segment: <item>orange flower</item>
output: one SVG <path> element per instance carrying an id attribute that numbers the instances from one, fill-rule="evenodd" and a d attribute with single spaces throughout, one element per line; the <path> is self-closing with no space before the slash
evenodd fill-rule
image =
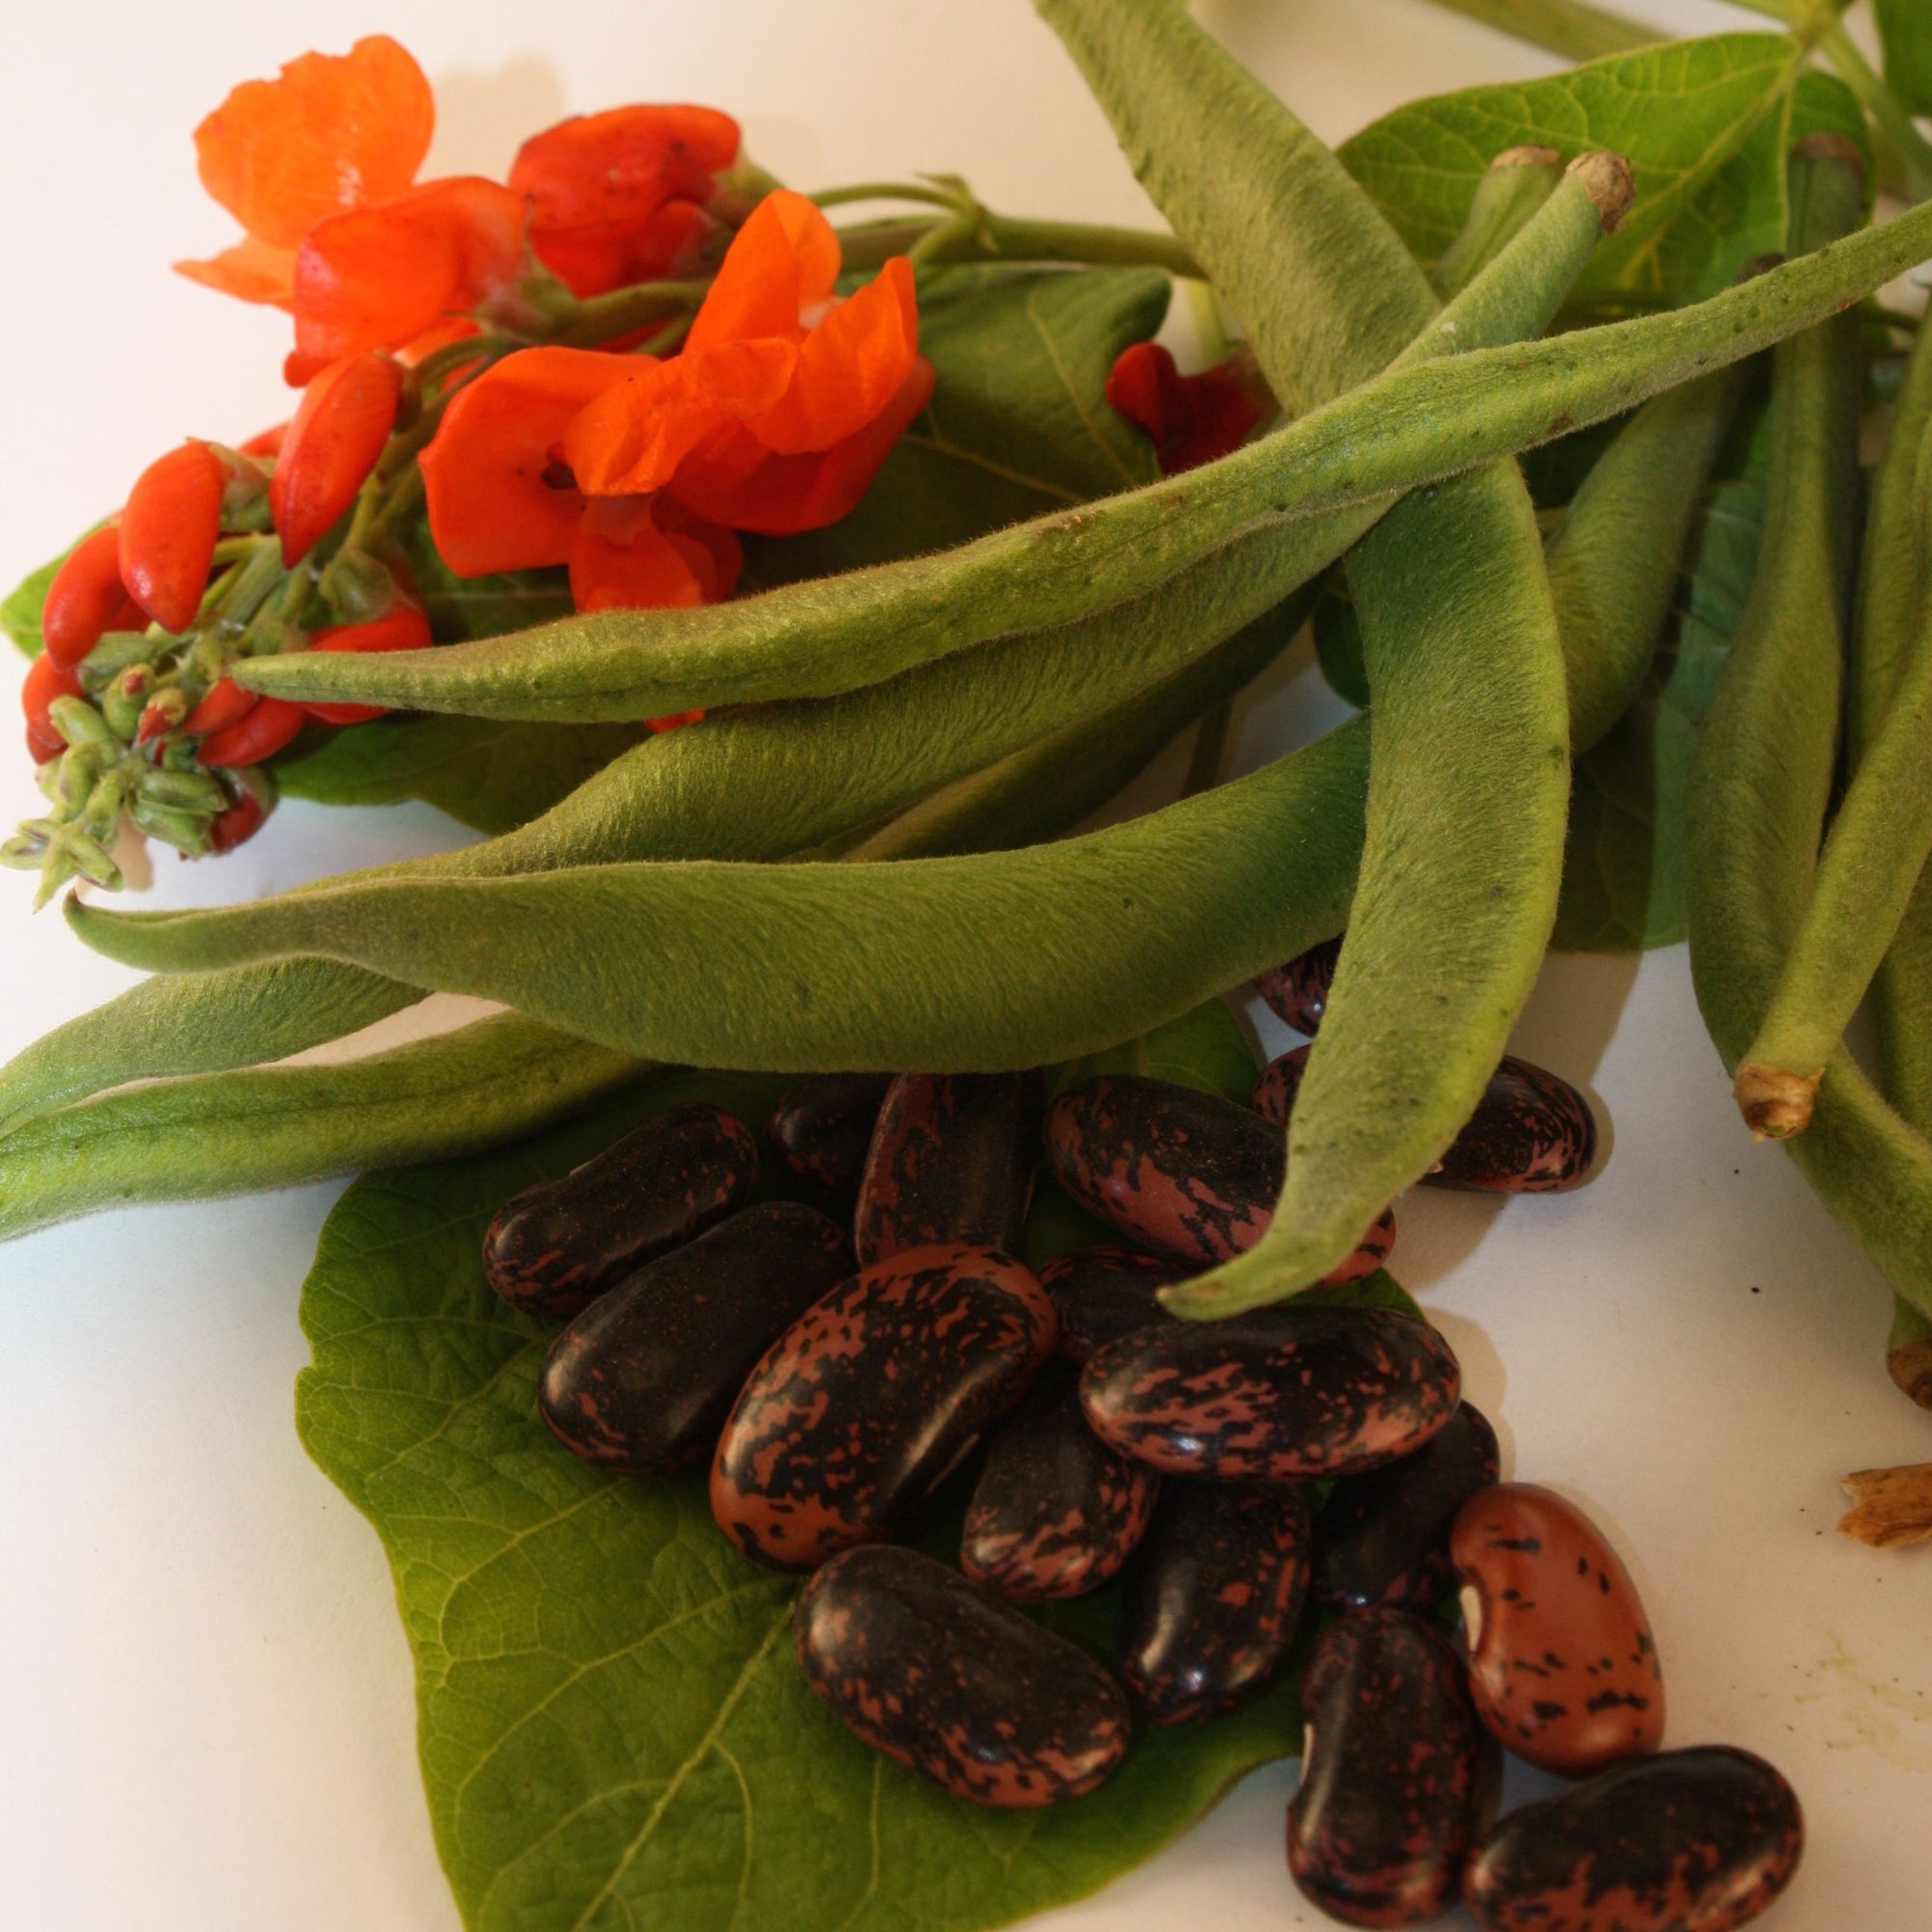
<path id="1" fill-rule="evenodd" d="M 560 452 L 565 430 L 581 410 L 627 375 L 627 358 L 588 350 L 540 346 L 520 352 L 496 364 L 455 394 L 434 440 L 420 456 L 431 531 L 439 553 L 453 571 L 464 576 L 565 563 L 586 503 Z"/>
<path id="2" fill-rule="evenodd" d="M 242 83 L 194 133 L 200 177 L 211 195 L 240 221 L 247 239 L 212 260 L 175 264 L 189 278 L 244 299 L 289 305 L 298 246 L 310 228 L 329 215 L 392 198 L 411 186 L 429 146 L 434 121 L 432 91 L 416 63 L 394 40 L 380 35 L 361 39 L 342 57 L 308 52 L 282 67 L 279 79 Z"/>
<path id="3" fill-rule="evenodd" d="M 723 601 L 734 588 L 742 564 L 742 551 L 732 531 L 701 523 L 662 497 L 597 497 L 588 503 L 569 558 L 573 600 L 577 610 L 680 608 Z"/>
<path id="4" fill-rule="evenodd" d="M 902 257 L 888 262 L 877 279 L 842 302 L 834 298 L 840 255 L 837 235 L 820 210 L 801 195 L 779 189 L 764 198 L 735 238 L 678 357 L 662 364 L 638 356 L 631 376 L 584 408 L 564 436 L 564 453 L 581 486 L 592 496 L 664 490 L 700 517 L 736 528 L 780 533 L 820 526 L 853 508 L 896 439 L 929 398 L 933 372 L 917 352 L 917 314 L 912 269 Z"/>
<path id="5" fill-rule="evenodd" d="M 635 105 L 567 120 L 525 142 L 510 171 L 509 186 L 530 200 L 532 243 L 538 258 L 582 298 L 678 271 L 716 230 L 704 207 L 714 192 L 717 175 L 732 165 L 739 150 L 739 127 L 730 117 L 710 108 L 676 105 Z"/>
<path id="6" fill-rule="evenodd" d="M 327 363 L 377 349 L 402 350 L 430 330 L 445 328 L 450 318 L 507 296 L 526 270 L 525 206 L 521 195 L 479 177 L 454 177 L 431 183 L 392 200 L 331 216 L 311 228 L 296 255 L 293 295 L 297 346 L 286 372 L 291 382 L 307 383 Z"/>

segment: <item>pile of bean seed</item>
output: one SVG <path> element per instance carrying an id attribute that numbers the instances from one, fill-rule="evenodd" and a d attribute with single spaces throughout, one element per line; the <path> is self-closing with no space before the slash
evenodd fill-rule
<path id="1" fill-rule="evenodd" d="M 1441 1335 L 1408 1313 L 1347 1296 L 1391 1251 L 1395 1222 L 1384 1212 L 1317 1295 L 1214 1322 L 1177 1319 L 1159 1292 L 1259 1239 L 1284 1178 L 1283 1133 L 1306 1047 L 1268 1065 L 1249 1106 L 1167 1081 L 1122 1074 L 1080 1079 L 1050 1098 L 1043 1074 L 812 1076 L 787 1093 L 757 1138 L 723 1108 L 691 1101 L 658 1115 L 575 1172 L 507 1203 L 485 1238 L 488 1277 L 520 1309 L 567 1320 L 543 1367 L 538 1405 L 553 1433 L 586 1461 L 643 1475 L 709 1461 L 711 1507 L 722 1533 L 753 1561 L 809 1575 L 793 1619 L 798 1657 L 810 1686 L 863 1742 L 967 1800 L 995 1807 L 1057 1804 L 1099 1786 L 1128 1750 L 1133 1725 L 1203 1722 L 1248 1703 L 1279 1674 L 1309 1605 L 1326 1613 L 1300 1684 L 1309 1738 L 1286 1833 L 1293 1881 L 1326 1914 L 1360 1926 L 1419 1925 L 1464 1897 L 1485 1928 L 1719 1932 L 1757 1915 L 1785 1886 L 1803 1841 L 1797 1799 L 1769 1764 L 1724 1747 L 1664 1752 L 1662 1672 L 1634 1582 L 1603 1535 L 1560 1495 L 1498 1479 L 1498 1446 Z M 1431 1181 L 1503 1192 L 1552 1191 L 1587 1179 L 1597 1141 L 1588 1102 L 1555 1074 L 1508 1059 Z M 1068 1251 L 1035 1273 L 1017 1261 L 1042 1154 L 1054 1183 L 1127 1243 Z M 1111 1669 L 1015 1607 L 1081 1596 L 1122 1580 Z M 900 1545 L 928 1496 L 980 1445 L 983 1451 L 952 1567 Z M 1283 1019 L 1314 1033 L 1336 953 L 1329 945 L 1262 978 L 1260 990 Z M 1580 1784 L 1492 1824 L 1500 1746 Z M 1462 1645 L 1444 1635 L 1446 1598 L 1462 1587 Z"/>

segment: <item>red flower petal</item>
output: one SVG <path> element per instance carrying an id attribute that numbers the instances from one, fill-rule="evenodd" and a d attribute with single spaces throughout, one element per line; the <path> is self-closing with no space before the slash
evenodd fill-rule
<path id="1" fill-rule="evenodd" d="M 196 128 L 195 141 L 202 184 L 249 235 L 273 247 L 292 250 L 313 224 L 341 211 L 394 197 L 409 187 L 427 151 L 434 124 L 434 104 L 428 82 L 410 54 L 392 39 L 380 35 L 359 39 L 345 56 L 306 53 L 283 66 L 278 80 L 242 82 Z"/>
<path id="2" fill-rule="evenodd" d="M 279 454 L 270 487 L 270 517 L 280 536 L 284 564 L 292 567 L 321 539 L 347 509 L 382 453 L 393 426 L 402 391 L 403 371 L 391 356 L 372 352 L 332 363 L 307 385 Z"/>
<path id="3" fill-rule="evenodd" d="M 841 261 L 838 235 L 823 213 L 805 196 L 780 188 L 764 196 L 734 239 L 687 337 L 686 351 L 772 336 L 795 343 L 803 338 L 807 312 L 831 299 Z"/>
<path id="4" fill-rule="evenodd" d="M 257 695 L 244 689 L 231 678 L 223 677 L 213 686 L 184 722 L 182 728 L 185 735 L 205 735 L 223 730 L 247 716 L 260 700 Z"/>
<path id="5" fill-rule="evenodd" d="M 1267 414 L 1271 402 L 1263 380 L 1242 357 L 1232 357 L 1195 376 L 1180 376 L 1171 354 L 1160 344 L 1142 341 L 1122 350 L 1107 379 L 1105 392 L 1111 407 L 1151 436 L 1163 474 L 1178 474 L 1234 451 Z"/>
<path id="6" fill-rule="evenodd" d="M 713 178 L 735 161 L 741 137 L 737 122 L 715 109 L 685 105 L 634 105 L 569 119 L 532 137 L 521 148 L 508 176 L 509 187 L 531 198 L 533 233 L 540 236 L 570 235 L 585 240 L 618 241 L 646 225 L 665 202 L 675 199 L 703 203 L 712 193 Z"/>
<path id="7" fill-rule="evenodd" d="M 531 231 L 531 244 L 539 260 L 582 299 L 639 282 L 656 280 L 677 275 L 694 264 L 719 226 L 702 207 L 692 201 L 676 200 L 668 202 L 634 231 L 611 240 L 555 231 Z"/>
<path id="8" fill-rule="evenodd" d="M 570 582 L 577 610 L 689 608 L 714 600 L 707 595 L 707 580 L 716 582 L 716 562 L 708 550 L 694 538 L 658 529 L 652 520 L 650 499 L 641 497 L 607 497 L 593 501 L 578 533 L 570 557 Z"/>
<path id="9" fill-rule="evenodd" d="M 277 247 L 250 237 L 214 257 L 204 260 L 179 260 L 172 265 L 177 272 L 197 283 L 246 301 L 288 307 L 292 304 L 296 256 L 294 249 Z"/>
<path id="10" fill-rule="evenodd" d="M 878 278 L 831 309 L 800 346 L 796 375 L 783 399 L 749 424 L 766 447 L 781 455 L 822 451 L 860 432 L 895 396 L 907 379 L 917 355 L 917 308 L 912 267 L 904 257 L 888 260 Z"/>
<path id="11" fill-rule="evenodd" d="M 458 177 L 432 183 L 396 200 L 322 220 L 304 239 L 297 254 L 294 299 L 298 368 L 380 348 L 398 349 L 446 321 L 500 295 L 516 281 L 524 265 L 524 202 L 507 188 L 477 177 Z"/>
<path id="12" fill-rule="evenodd" d="M 572 420 L 563 438 L 563 453 L 583 491 L 590 496 L 631 496 L 662 489 L 687 455 L 723 425 L 767 410 L 782 396 L 793 379 L 797 352 L 785 341 L 769 339 L 691 350 L 667 362 L 644 356 L 623 357 L 627 374 Z"/>
<path id="13" fill-rule="evenodd" d="M 910 373 L 883 411 L 860 431 L 823 452 L 769 456 L 736 480 L 724 473 L 728 465 L 708 466 L 704 450 L 680 469 L 668 490 L 677 500 L 700 517 L 734 528 L 767 534 L 787 534 L 825 526 L 848 514 L 864 496 L 895 441 L 930 399 L 934 378 L 932 365 L 917 356 Z"/>
<path id="14" fill-rule="evenodd" d="M 559 446 L 570 422 L 589 403 L 634 372 L 640 359 L 565 348 L 544 347 L 519 352 L 483 373 L 454 397 L 436 437 L 421 456 L 431 530 L 438 550 L 451 569 L 463 577 L 567 562 L 585 500 L 561 461 Z"/>

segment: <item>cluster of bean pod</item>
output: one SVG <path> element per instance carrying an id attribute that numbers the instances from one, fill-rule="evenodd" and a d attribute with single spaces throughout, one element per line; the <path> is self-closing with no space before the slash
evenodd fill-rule
<path id="1" fill-rule="evenodd" d="M 1251 1702 L 1276 1679 L 1309 1605 L 1330 1612 L 1301 1680 L 1311 1737 L 1288 1825 L 1289 1868 L 1309 1898 L 1347 1923 L 1418 1925 L 1466 1893 L 1485 1927 L 1532 1926 L 1577 1886 L 1622 1899 L 1626 1928 L 1739 1924 L 1780 1890 L 1798 1857 L 1797 1804 L 1776 1772 L 1741 1751 L 1655 1752 L 1662 1735 L 1662 1678 L 1634 1585 L 1604 1539 L 1559 1496 L 1498 1480 L 1498 1446 L 1439 1334 L 1406 1311 L 1345 1300 L 1388 1254 L 1394 1220 L 1381 1215 L 1320 1297 L 1211 1323 L 1180 1321 L 1160 1303 L 1162 1289 L 1259 1239 L 1283 1179 L 1280 1132 L 1304 1048 L 1261 1074 L 1254 1105 L 1135 1074 L 1086 1077 L 1050 1096 L 1042 1074 L 815 1076 L 785 1094 L 759 1136 L 720 1107 L 691 1101 L 655 1117 L 585 1165 L 505 1204 L 485 1236 L 485 1269 L 497 1291 L 523 1310 L 564 1321 L 539 1378 L 538 1408 L 561 1442 L 597 1465 L 647 1476 L 708 1462 L 713 1517 L 746 1557 L 810 1576 L 793 1617 L 798 1657 L 810 1686 L 865 1743 L 975 1804 L 1050 1805 L 1094 1790 L 1121 1763 L 1134 1725 L 1204 1722 Z M 1542 1068 L 1507 1062 L 1435 1180 L 1517 1193 L 1574 1186 L 1590 1173 L 1596 1126 L 1582 1095 Z M 1019 1252 L 1042 1156 L 1051 1181 L 1130 1245 L 1076 1247 L 1033 1272 Z M 1496 1739 L 1537 1765 L 1592 1780 L 1485 1831 Z M 1114 1655 L 1105 1664 L 1016 1608 L 1082 1596 L 1121 1579 Z M 902 1544 L 935 1487 L 980 1448 L 953 1567 Z M 1319 1025 L 1335 955 L 1331 946 L 1263 977 L 1269 1004 L 1309 1033 Z M 1429 1615 L 1459 1581 L 1465 1591 L 1466 1659 Z"/>

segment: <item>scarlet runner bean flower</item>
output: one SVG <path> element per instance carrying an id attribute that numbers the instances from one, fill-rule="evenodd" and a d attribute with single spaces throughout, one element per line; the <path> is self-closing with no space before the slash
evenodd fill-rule
<path id="1" fill-rule="evenodd" d="M 38 765 L 62 755 L 68 743 L 50 720 L 48 707 L 61 696 L 80 697 L 83 692 L 78 678 L 71 668 L 62 666 L 45 650 L 29 667 L 21 688 L 22 704 L 26 719 L 26 739 L 30 755 Z"/>
<path id="2" fill-rule="evenodd" d="M 198 611 L 220 532 L 258 508 L 269 488 L 269 477 L 249 460 L 191 439 L 148 466 L 131 490 L 118 525 L 118 572 L 132 600 L 151 617 L 175 634 L 188 629 Z"/>
<path id="3" fill-rule="evenodd" d="M 675 274 L 695 264 L 720 225 L 706 208 L 718 191 L 718 179 L 737 160 L 741 133 L 735 120 L 712 108 L 681 105 L 635 105 L 567 120 L 525 142 L 509 171 L 509 187 L 529 199 L 531 244 L 538 258 L 581 298 Z"/>
<path id="4" fill-rule="evenodd" d="M 583 490 L 592 496 L 665 491 L 689 511 L 715 524 L 775 535 L 820 527 L 854 508 L 894 443 L 931 396 L 932 368 L 917 352 L 917 312 L 912 267 L 903 257 L 889 260 L 873 282 L 841 301 L 834 298 L 840 262 L 838 237 L 821 211 L 805 197 L 781 188 L 764 197 L 734 239 L 678 356 L 665 362 L 634 355 L 631 373 L 582 411 L 564 437 L 563 454 Z"/>
<path id="5" fill-rule="evenodd" d="M 1116 360 L 1104 389 L 1112 408 L 1152 437 L 1162 474 L 1180 473 L 1230 453 L 1272 412 L 1272 399 L 1250 357 L 1238 355 L 1193 376 L 1181 376 L 1170 351 L 1155 342 L 1130 344 Z"/>

